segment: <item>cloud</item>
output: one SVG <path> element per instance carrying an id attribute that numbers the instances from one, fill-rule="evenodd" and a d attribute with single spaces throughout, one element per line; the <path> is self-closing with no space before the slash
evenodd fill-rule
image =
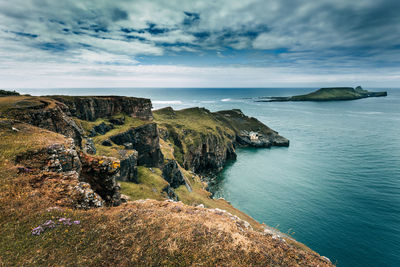
<path id="1" fill-rule="evenodd" d="M 279 68 L 283 71 L 301 69 L 308 74 L 322 68 L 329 74 L 341 69 L 349 72 L 374 71 L 383 68 L 390 71 L 400 65 L 400 34 L 400 17 L 397 13 L 400 8 L 400 1 L 394 0 L 372 1 L 323 0 L 318 1 L 274 0 L 267 1 L 261 0 L 236 1 L 230 0 L 199 1 L 127 0 L 104 1 L 84 0 L 78 1 L 16 0 L 0 2 L 0 70 L 4 72 L 10 64 L 35 63 L 43 67 L 47 64 L 89 64 L 95 68 L 103 66 L 110 68 L 122 65 L 129 67 L 139 65 L 161 65 L 194 67 L 245 68 L 249 67 L 256 72 L 257 68 Z"/>

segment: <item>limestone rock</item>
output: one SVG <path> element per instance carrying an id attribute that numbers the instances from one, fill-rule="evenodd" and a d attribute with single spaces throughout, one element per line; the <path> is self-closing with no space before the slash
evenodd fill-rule
<path id="1" fill-rule="evenodd" d="M 117 182 L 117 179 L 119 175 L 120 163 L 117 159 L 109 157 L 97 157 L 91 156 L 80 152 L 80 157 L 82 164 L 82 170 L 80 180 L 81 181 L 89 183 L 93 190 L 101 196 L 103 200 L 105 200 L 108 205 L 116 206 L 121 204 L 120 193 L 120 187 Z"/>
<path id="2" fill-rule="evenodd" d="M 93 137 L 97 135 L 103 135 L 114 128 L 113 124 L 107 124 L 103 122 L 98 125 L 94 126 L 92 130 L 90 132 L 89 136 L 92 137 Z"/>
<path id="3" fill-rule="evenodd" d="M 95 145 L 93 141 L 93 139 L 89 138 L 88 137 L 85 141 L 85 143 L 83 149 L 85 153 L 92 154 L 96 154 L 97 151 L 96 150 Z"/>
<path id="4" fill-rule="evenodd" d="M 70 110 L 71 115 L 83 120 L 93 121 L 99 118 L 105 118 L 110 117 L 116 114 L 123 113 L 127 114 L 132 117 L 136 117 L 145 120 L 152 120 L 153 118 L 151 109 L 152 105 L 150 99 L 139 98 L 118 96 L 50 96 L 54 99 L 67 105 Z"/>
<path id="5" fill-rule="evenodd" d="M 160 166 L 163 162 L 163 155 L 160 148 L 159 141 L 159 137 L 157 125 L 154 123 L 150 123 L 134 128 L 132 128 L 127 131 L 110 137 L 110 140 L 119 145 L 123 145 L 126 143 L 132 143 L 132 147 L 138 152 L 138 166 L 156 167 Z"/>
<path id="6" fill-rule="evenodd" d="M 189 188 L 191 192 L 191 189 L 189 185 L 187 185 L 186 181 L 183 174 L 179 168 L 178 163 L 174 160 L 169 160 L 164 166 L 162 172 L 163 178 L 169 183 L 172 188 L 176 188 L 180 186 L 181 185 L 185 185 Z"/>
<path id="7" fill-rule="evenodd" d="M 88 183 L 84 182 L 80 182 L 74 187 L 75 193 L 72 197 L 74 201 L 75 205 L 76 208 L 85 209 L 87 209 L 101 207 L 104 205 L 104 202 L 100 196 L 92 190 L 90 185 Z"/>
<path id="8" fill-rule="evenodd" d="M 120 164 L 120 173 L 119 180 L 123 181 L 127 181 L 131 182 L 138 183 L 137 163 L 138 155 L 137 151 L 133 150 L 134 151 L 124 151 L 123 155 L 121 155 Z"/>
<path id="9" fill-rule="evenodd" d="M 54 144 L 44 149 L 37 151 L 31 151 L 27 153 L 16 156 L 16 162 L 23 164 L 26 168 L 31 169 L 40 169 L 44 171 L 59 172 L 64 172 L 75 171 L 80 174 L 81 168 L 81 163 L 73 141 L 71 138 L 67 144 Z"/>

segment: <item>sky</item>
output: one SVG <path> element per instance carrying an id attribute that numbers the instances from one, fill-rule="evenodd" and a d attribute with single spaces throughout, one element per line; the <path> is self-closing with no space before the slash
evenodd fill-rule
<path id="1" fill-rule="evenodd" d="M 15 89 L 19 88 L 112 87 L 311 87 L 334 86 L 400 87 L 400 0 L 308 0 L 211 0 L 207 1 L 171 0 L 62 0 L 0 0 L 0 88 Z"/>

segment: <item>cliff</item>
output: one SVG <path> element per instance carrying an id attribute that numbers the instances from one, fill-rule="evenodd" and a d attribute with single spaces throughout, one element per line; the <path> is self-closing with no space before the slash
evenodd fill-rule
<path id="1" fill-rule="evenodd" d="M 289 146 L 289 141 L 256 119 L 246 116 L 239 110 L 232 110 L 213 112 L 203 108 L 192 108 L 176 111 L 171 108 L 166 108 L 154 111 L 154 119 L 159 125 L 161 138 L 173 145 L 174 149 L 174 156 L 183 167 L 196 173 L 213 172 L 220 171 L 228 160 L 236 159 L 236 154 L 235 150 L 237 146 L 254 147 L 261 147 L 268 148 L 272 146 Z"/>
<path id="2" fill-rule="evenodd" d="M 258 102 L 274 102 L 297 101 L 332 101 L 349 100 L 353 100 L 365 98 L 370 97 L 378 97 L 387 96 L 387 91 L 379 92 L 372 92 L 362 89 L 360 85 L 355 88 L 349 87 L 342 87 L 322 88 L 314 92 L 307 94 L 288 97 L 262 97 L 255 101 Z"/>
<path id="3" fill-rule="evenodd" d="M 94 121 L 99 118 L 103 118 L 113 116 L 113 115 L 123 113 L 129 116 L 139 118 L 145 120 L 152 120 L 152 114 L 151 110 L 152 106 L 150 99 L 139 98 L 119 96 L 49 96 L 52 98 L 68 106 L 71 115 L 80 119 L 90 121 Z"/>
<path id="4" fill-rule="evenodd" d="M 260 224 L 222 199 L 212 199 L 201 177 L 191 169 L 199 173 L 209 167 L 213 170 L 220 170 L 227 159 L 236 157 L 235 147 L 240 145 L 269 147 L 273 145 L 288 145 L 288 140 L 255 119 L 246 116 L 238 110 L 213 113 L 203 109 L 192 109 L 180 111 L 169 109 L 155 112 L 154 117 L 137 115 L 148 112 L 148 106 L 129 108 L 137 113 L 114 113 L 123 108 L 115 106 L 104 113 L 95 111 L 82 115 L 70 110 L 78 104 L 65 103 L 52 97 L 9 96 L 0 99 L 0 197 L 0 263 L 11 266 L 28 265 L 180 265 L 274 265 L 331 266 L 330 261 L 287 236 Z M 92 121 L 81 119 L 100 114 L 107 114 Z M 75 135 L 70 131 L 65 129 L 76 129 Z"/>

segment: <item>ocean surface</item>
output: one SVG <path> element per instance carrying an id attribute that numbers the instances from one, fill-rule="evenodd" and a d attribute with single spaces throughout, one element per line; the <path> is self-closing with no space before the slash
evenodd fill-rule
<path id="1" fill-rule="evenodd" d="M 238 159 L 234 162 L 230 162 L 218 178 L 218 183 L 212 189 L 217 197 L 223 197 L 228 200 L 236 207 L 249 214 L 257 220 L 291 235 L 296 239 L 328 258 L 339 266 L 400 266 L 400 89 L 388 89 L 388 97 L 370 98 L 353 101 L 323 102 L 289 102 L 255 103 L 252 98 L 260 96 L 286 96 L 310 92 L 317 88 L 213 89 L 162 89 L 137 89 L 25 89 L 20 92 L 37 95 L 50 94 L 89 95 L 120 95 L 152 98 L 154 108 L 169 106 L 179 109 L 197 106 L 206 107 L 212 111 L 239 108 L 246 114 L 257 118 L 290 140 L 290 148 L 254 149 L 238 149 Z"/>

